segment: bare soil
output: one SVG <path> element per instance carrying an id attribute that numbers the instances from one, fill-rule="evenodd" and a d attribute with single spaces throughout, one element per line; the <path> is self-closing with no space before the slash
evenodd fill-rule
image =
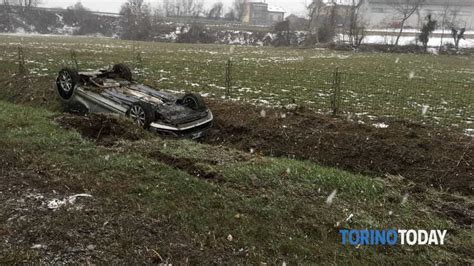
<path id="1" fill-rule="evenodd" d="M 5 155 L 0 157 L 3 166 L 0 172 L 0 199 L 1 203 L 0 208 L 0 234 L 0 261 L 6 264 L 26 263 L 51 264 L 62 264 L 73 263 L 88 264 L 92 262 L 119 264 L 135 264 L 139 261 L 147 264 L 164 262 L 161 258 L 178 258 L 185 248 L 173 252 L 171 247 L 167 250 L 160 250 L 161 256 L 155 249 L 161 242 L 170 243 L 182 241 L 186 243 L 192 241 L 183 233 L 171 226 L 163 230 L 161 221 L 151 218 L 145 211 L 140 209 L 141 203 L 139 199 L 131 201 L 130 197 L 126 198 L 122 195 L 130 193 L 130 184 L 133 179 L 103 181 L 92 176 L 85 176 L 81 173 L 71 174 L 51 165 L 44 165 L 28 155 L 12 152 L 7 143 L 0 141 L 0 152 Z M 66 205 L 55 210 L 50 209 L 44 204 L 53 198 L 62 199 L 79 191 L 90 193 L 94 197 L 80 199 L 73 205 Z"/>
<path id="2" fill-rule="evenodd" d="M 246 151 L 253 150 L 264 155 L 279 156 L 313 161 L 322 165 L 340 168 L 354 172 L 373 176 L 400 175 L 416 183 L 415 192 L 423 192 L 428 187 L 459 192 L 466 195 L 473 195 L 474 183 L 474 144 L 471 137 L 455 132 L 401 120 L 383 120 L 389 128 L 377 128 L 372 125 L 359 123 L 342 118 L 319 114 L 304 109 L 292 110 L 262 108 L 228 102 L 208 100 L 209 105 L 215 116 L 215 126 L 202 141 L 208 144 L 228 146 Z"/>
<path id="3" fill-rule="evenodd" d="M 377 128 L 369 124 L 363 124 L 342 118 L 325 115 L 302 109 L 295 110 L 271 109 L 220 101 L 207 100 L 215 116 L 215 125 L 201 141 L 208 144 L 227 146 L 245 151 L 251 150 L 264 155 L 310 160 L 322 165 L 340 168 L 354 172 L 373 176 L 400 175 L 418 185 L 411 188 L 412 192 L 423 192 L 428 187 L 457 192 L 472 196 L 474 187 L 474 144 L 471 137 L 460 134 L 456 132 L 401 120 L 374 121 L 373 124 L 381 122 L 387 124 L 389 128 Z M 67 115 L 58 116 L 55 120 L 63 127 L 76 129 L 80 134 L 100 145 L 109 146 L 120 140 L 138 140 L 146 138 L 152 135 L 127 120 L 107 115 L 93 114 L 86 116 Z M 188 170 L 212 178 L 212 174 L 199 171 L 193 162 L 183 162 L 157 153 L 152 156 L 182 170 Z"/>
<path id="4" fill-rule="evenodd" d="M 223 177 L 216 172 L 210 169 L 206 169 L 205 165 L 214 165 L 218 163 L 213 161 L 207 160 L 200 160 L 198 161 L 186 158 L 177 158 L 163 153 L 158 151 L 154 151 L 148 155 L 152 158 L 167 165 L 179 170 L 184 171 L 191 175 L 210 180 L 216 181 L 223 180 Z"/>
<path id="5" fill-rule="evenodd" d="M 90 114 L 85 116 L 66 114 L 56 118 L 55 121 L 64 128 L 77 130 L 83 137 L 94 141 L 98 144 L 104 146 L 110 146 L 120 140 L 129 140 L 134 141 L 147 138 L 151 135 L 128 120 L 108 115 L 100 114 Z"/>
<path id="6" fill-rule="evenodd" d="M 472 166 L 474 162 L 474 152 L 472 138 L 455 132 L 399 120 L 384 120 L 389 128 L 377 128 L 372 125 L 363 124 L 338 117 L 318 114 L 306 109 L 290 110 L 261 108 L 253 106 L 219 101 L 207 100 L 215 116 L 215 125 L 201 141 L 208 144 L 225 146 L 266 155 L 313 161 L 321 165 L 340 168 L 353 172 L 380 177 L 398 175 L 406 179 L 406 192 L 422 200 L 432 196 L 425 194 L 430 186 L 442 192 L 443 198 L 436 199 L 430 204 L 433 210 L 462 226 L 471 226 L 473 221 L 474 203 L 464 197 L 456 196 L 454 192 L 469 196 L 473 195 L 474 180 Z M 153 136 L 148 132 L 142 130 L 128 120 L 106 115 L 98 115 L 80 116 L 65 114 L 54 119 L 63 127 L 76 130 L 83 136 L 103 146 L 111 146 L 122 140 L 136 141 Z M 218 162 L 173 157 L 151 149 L 143 155 L 195 176 L 217 183 L 224 178 L 211 167 Z"/>

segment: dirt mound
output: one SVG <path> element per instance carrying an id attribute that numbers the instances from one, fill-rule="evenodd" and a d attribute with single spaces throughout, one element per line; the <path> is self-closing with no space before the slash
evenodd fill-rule
<path id="1" fill-rule="evenodd" d="M 16 74 L 0 80 L 0 99 L 15 103 L 19 103 L 27 105 L 39 106 L 46 107 L 51 110 L 60 110 L 60 102 L 56 97 L 57 94 L 52 85 L 52 81 L 51 77 L 45 76 L 40 77 L 32 76 L 23 76 Z"/>
<path id="2" fill-rule="evenodd" d="M 191 175 L 202 178 L 210 180 L 223 180 L 222 175 L 221 177 L 219 173 L 206 166 L 218 164 L 212 161 L 206 160 L 196 161 L 191 159 L 185 158 L 179 158 L 168 155 L 161 152 L 156 151 L 149 154 L 150 157 L 161 162 L 170 166 L 176 169 L 184 171 Z"/>
<path id="3" fill-rule="evenodd" d="M 137 126 L 130 121 L 117 117 L 101 114 L 90 114 L 86 116 L 82 116 L 67 114 L 55 118 L 55 121 L 64 128 L 77 130 L 83 137 L 95 141 L 98 145 L 108 146 L 112 145 L 119 140 L 127 140 L 134 141 L 150 137 L 150 133 Z"/>
<path id="4" fill-rule="evenodd" d="M 473 168 L 474 162 L 473 138 L 449 131 L 399 120 L 387 120 L 383 121 L 389 128 L 382 128 L 319 114 L 306 110 L 291 111 L 279 109 L 264 109 L 252 106 L 226 102 L 209 101 L 209 105 L 215 116 L 215 126 L 203 140 L 204 143 L 226 145 L 246 151 L 252 149 L 265 155 L 278 156 L 310 160 L 322 165 L 336 167 L 363 174 L 381 176 L 388 174 L 400 175 L 417 183 L 417 190 L 421 191 L 427 186 L 458 191 L 472 196 L 474 184 Z"/>

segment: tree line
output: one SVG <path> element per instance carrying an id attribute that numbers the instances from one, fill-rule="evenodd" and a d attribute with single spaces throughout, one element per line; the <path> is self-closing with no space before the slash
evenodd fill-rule
<path id="1" fill-rule="evenodd" d="M 120 8 L 120 17 L 115 20 L 104 21 L 100 16 L 96 16 L 79 2 L 67 8 L 63 18 L 65 25 L 78 25 L 75 34 L 86 34 L 101 33 L 108 36 L 113 31 L 119 34 L 121 38 L 133 40 L 153 40 L 158 36 L 176 31 L 176 27 L 165 22 L 167 17 L 178 17 L 203 18 L 227 21 L 241 21 L 247 0 L 234 0 L 231 6 L 225 9 L 223 3 L 218 1 L 206 8 L 202 0 L 161 0 L 153 6 L 143 0 L 127 0 Z M 288 45 L 310 45 L 333 42 L 336 35 L 342 33 L 345 42 L 352 47 L 359 47 L 365 38 L 368 20 L 361 9 L 367 0 L 346 0 L 343 5 L 340 0 L 312 0 L 306 7 L 307 15 L 303 18 L 293 18 L 277 23 L 270 31 L 274 32 L 275 38 L 270 43 L 277 46 Z M 458 48 L 460 40 L 464 39 L 465 28 L 457 27 L 457 17 L 459 10 L 450 5 L 448 0 L 441 15 L 436 16 L 429 15 L 420 27 L 421 33 L 417 39 L 426 50 L 431 33 L 438 27 L 451 30 L 445 36 L 453 38 L 453 45 Z M 419 13 L 426 0 L 391 0 L 391 7 L 394 13 L 399 19 L 399 24 L 390 26 L 399 28 L 394 45 L 398 46 L 407 22 L 412 16 Z M 38 14 L 32 13 L 31 9 L 39 4 L 40 0 L 1 0 L 5 16 L 0 20 L 0 24 L 8 24 L 11 20 L 11 10 L 26 14 L 25 18 L 42 20 Z M 192 23 L 183 29 L 176 42 L 213 42 L 217 33 L 210 31 L 206 26 Z M 45 28 L 57 18 L 50 16 L 41 28 Z M 304 39 L 300 36 L 304 31 Z"/>

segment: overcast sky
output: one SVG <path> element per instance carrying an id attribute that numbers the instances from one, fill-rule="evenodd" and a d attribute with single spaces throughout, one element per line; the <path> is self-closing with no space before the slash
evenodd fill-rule
<path id="1" fill-rule="evenodd" d="M 126 0 L 81 0 L 82 4 L 90 9 L 95 11 L 112 12 L 119 13 L 120 7 Z M 304 10 L 305 2 L 310 0 L 267 0 L 265 1 L 271 5 L 278 6 L 283 8 L 287 11 L 286 15 L 293 13 L 300 15 L 304 15 Z M 42 6 L 49 7 L 62 7 L 64 8 L 72 5 L 78 1 L 76 0 L 42 0 Z M 207 8 L 219 0 L 204 0 L 204 2 Z M 220 0 L 228 7 L 229 7 L 234 0 Z M 146 1 L 153 4 L 155 3 L 162 2 L 162 0 L 156 0 L 152 1 Z M 259 0 L 255 0 L 256 3 Z"/>

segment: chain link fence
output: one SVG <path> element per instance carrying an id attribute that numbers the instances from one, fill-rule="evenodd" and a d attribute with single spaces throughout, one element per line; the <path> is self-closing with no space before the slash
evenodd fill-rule
<path id="1" fill-rule="evenodd" d="M 331 109 L 326 112 L 351 115 L 362 119 L 366 118 L 373 119 L 379 117 L 388 117 L 398 119 L 403 119 L 455 128 L 465 129 L 472 128 L 474 121 L 474 83 L 464 81 L 430 80 L 418 77 L 412 73 L 407 77 L 380 75 L 372 73 L 353 73 L 341 72 L 336 69 L 333 74 L 328 76 L 328 80 L 332 84 L 331 93 Z"/>

